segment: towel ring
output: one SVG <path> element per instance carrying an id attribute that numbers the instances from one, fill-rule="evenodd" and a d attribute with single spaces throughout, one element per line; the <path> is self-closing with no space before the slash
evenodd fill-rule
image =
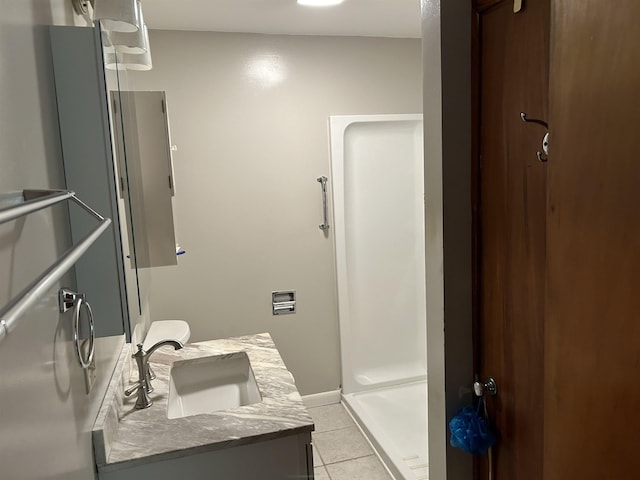
<path id="1" fill-rule="evenodd" d="M 84 293 L 78 293 L 66 288 L 59 289 L 58 295 L 59 309 L 60 313 L 64 313 L 73 308 L 73 340 L 77 358 L 82 368 L 87 370 L 93 361 L 95 350 L 95 333 L 94 318 L 90 304 L 86 301 Z M 90 330 L 89 339 L 89 350 L 85 358 L 80 347 L 79 328 L 81 309 L 84 304 L 87 313 Z"/>
<path id="2" fill-rule="evenodd" d="M 92 310 L 90 304 L 81 297 L 78 297 L 76 301 L 74 312 L 73 333 L 73 339 L 78 360 L 83 369 L 87 369 L 91 364 L 93 360 L 95 349 L 95 337 L 94 320 Z M 81 309 L 84 304 L 87 314 L 90 328 L 89 343 L 89 350 L 85 359 L 83 356 L 80 345 L 78 331 L 79 333 L 79 324 Z"/>

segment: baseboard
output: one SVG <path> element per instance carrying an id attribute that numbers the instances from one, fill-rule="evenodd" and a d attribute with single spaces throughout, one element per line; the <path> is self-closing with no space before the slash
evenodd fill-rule
<path id="1" fill-rule="evenodd" d="M 302 396 L 302 400 L 307 408 L 311 408 L 340 403 L 341 399 L 341 391 L 339 388 L 338 390 L 323 392 Z"/>

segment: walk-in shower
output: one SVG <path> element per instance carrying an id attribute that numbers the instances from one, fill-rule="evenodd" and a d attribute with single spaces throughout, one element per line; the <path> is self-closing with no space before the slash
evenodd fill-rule
<path id="1" fill-rule="evenodd" d="M 424 234 L 424 197 L 422 115 L 330 116 L 333 197 L 342 363 L 342 397 L 345 404 L 387 465 L 398 479 L 428 479 L 426 375 L 426 312 Z"/>

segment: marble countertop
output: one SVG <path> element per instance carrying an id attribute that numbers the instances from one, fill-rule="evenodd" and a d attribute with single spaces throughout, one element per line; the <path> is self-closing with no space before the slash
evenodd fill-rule
<path id="1" fill-rule="evenodd" d="M 98 469 L 102 471 L 116 470 L 130 466 L 261 441 L 314 430 L 313 421 L 304 405 L 293 380 L 268 333 L 188 344 L 183 349 L 175 351 L 169 346 L 158 349 L 150 358 L 150 363 L 157 377 L 152 383 L 154 390 L 150 395 L 154 405 L 144 410 L 135 410 L 135 394 L 125 399 L 123 392 L 130 384 L 128 361 L 130 354 L 129 348 L 122 354 L 93 429 L 94 450 Z M 194 360 L 204 357 L 230 354 L 246 351 L 263 401 L 233 409 L 172 419 L 167 419 L 167 405 L 169 386 L 169 372 L 174 362 Z"/>

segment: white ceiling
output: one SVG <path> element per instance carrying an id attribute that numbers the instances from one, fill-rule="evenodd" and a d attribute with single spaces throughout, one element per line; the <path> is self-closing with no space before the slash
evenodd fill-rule
<path id="1" fill-rule="evenodd" d="M 145 21 L 150 29 L 189 30 L 283 34 L 332 35 L 399 37 L 410 37 L 417 38 L 421 37 L 420 0 L 344 0 L 343 4 L 331 7 L 306 7 L 298 5 L 295 0 L 142 0 Z"/>

